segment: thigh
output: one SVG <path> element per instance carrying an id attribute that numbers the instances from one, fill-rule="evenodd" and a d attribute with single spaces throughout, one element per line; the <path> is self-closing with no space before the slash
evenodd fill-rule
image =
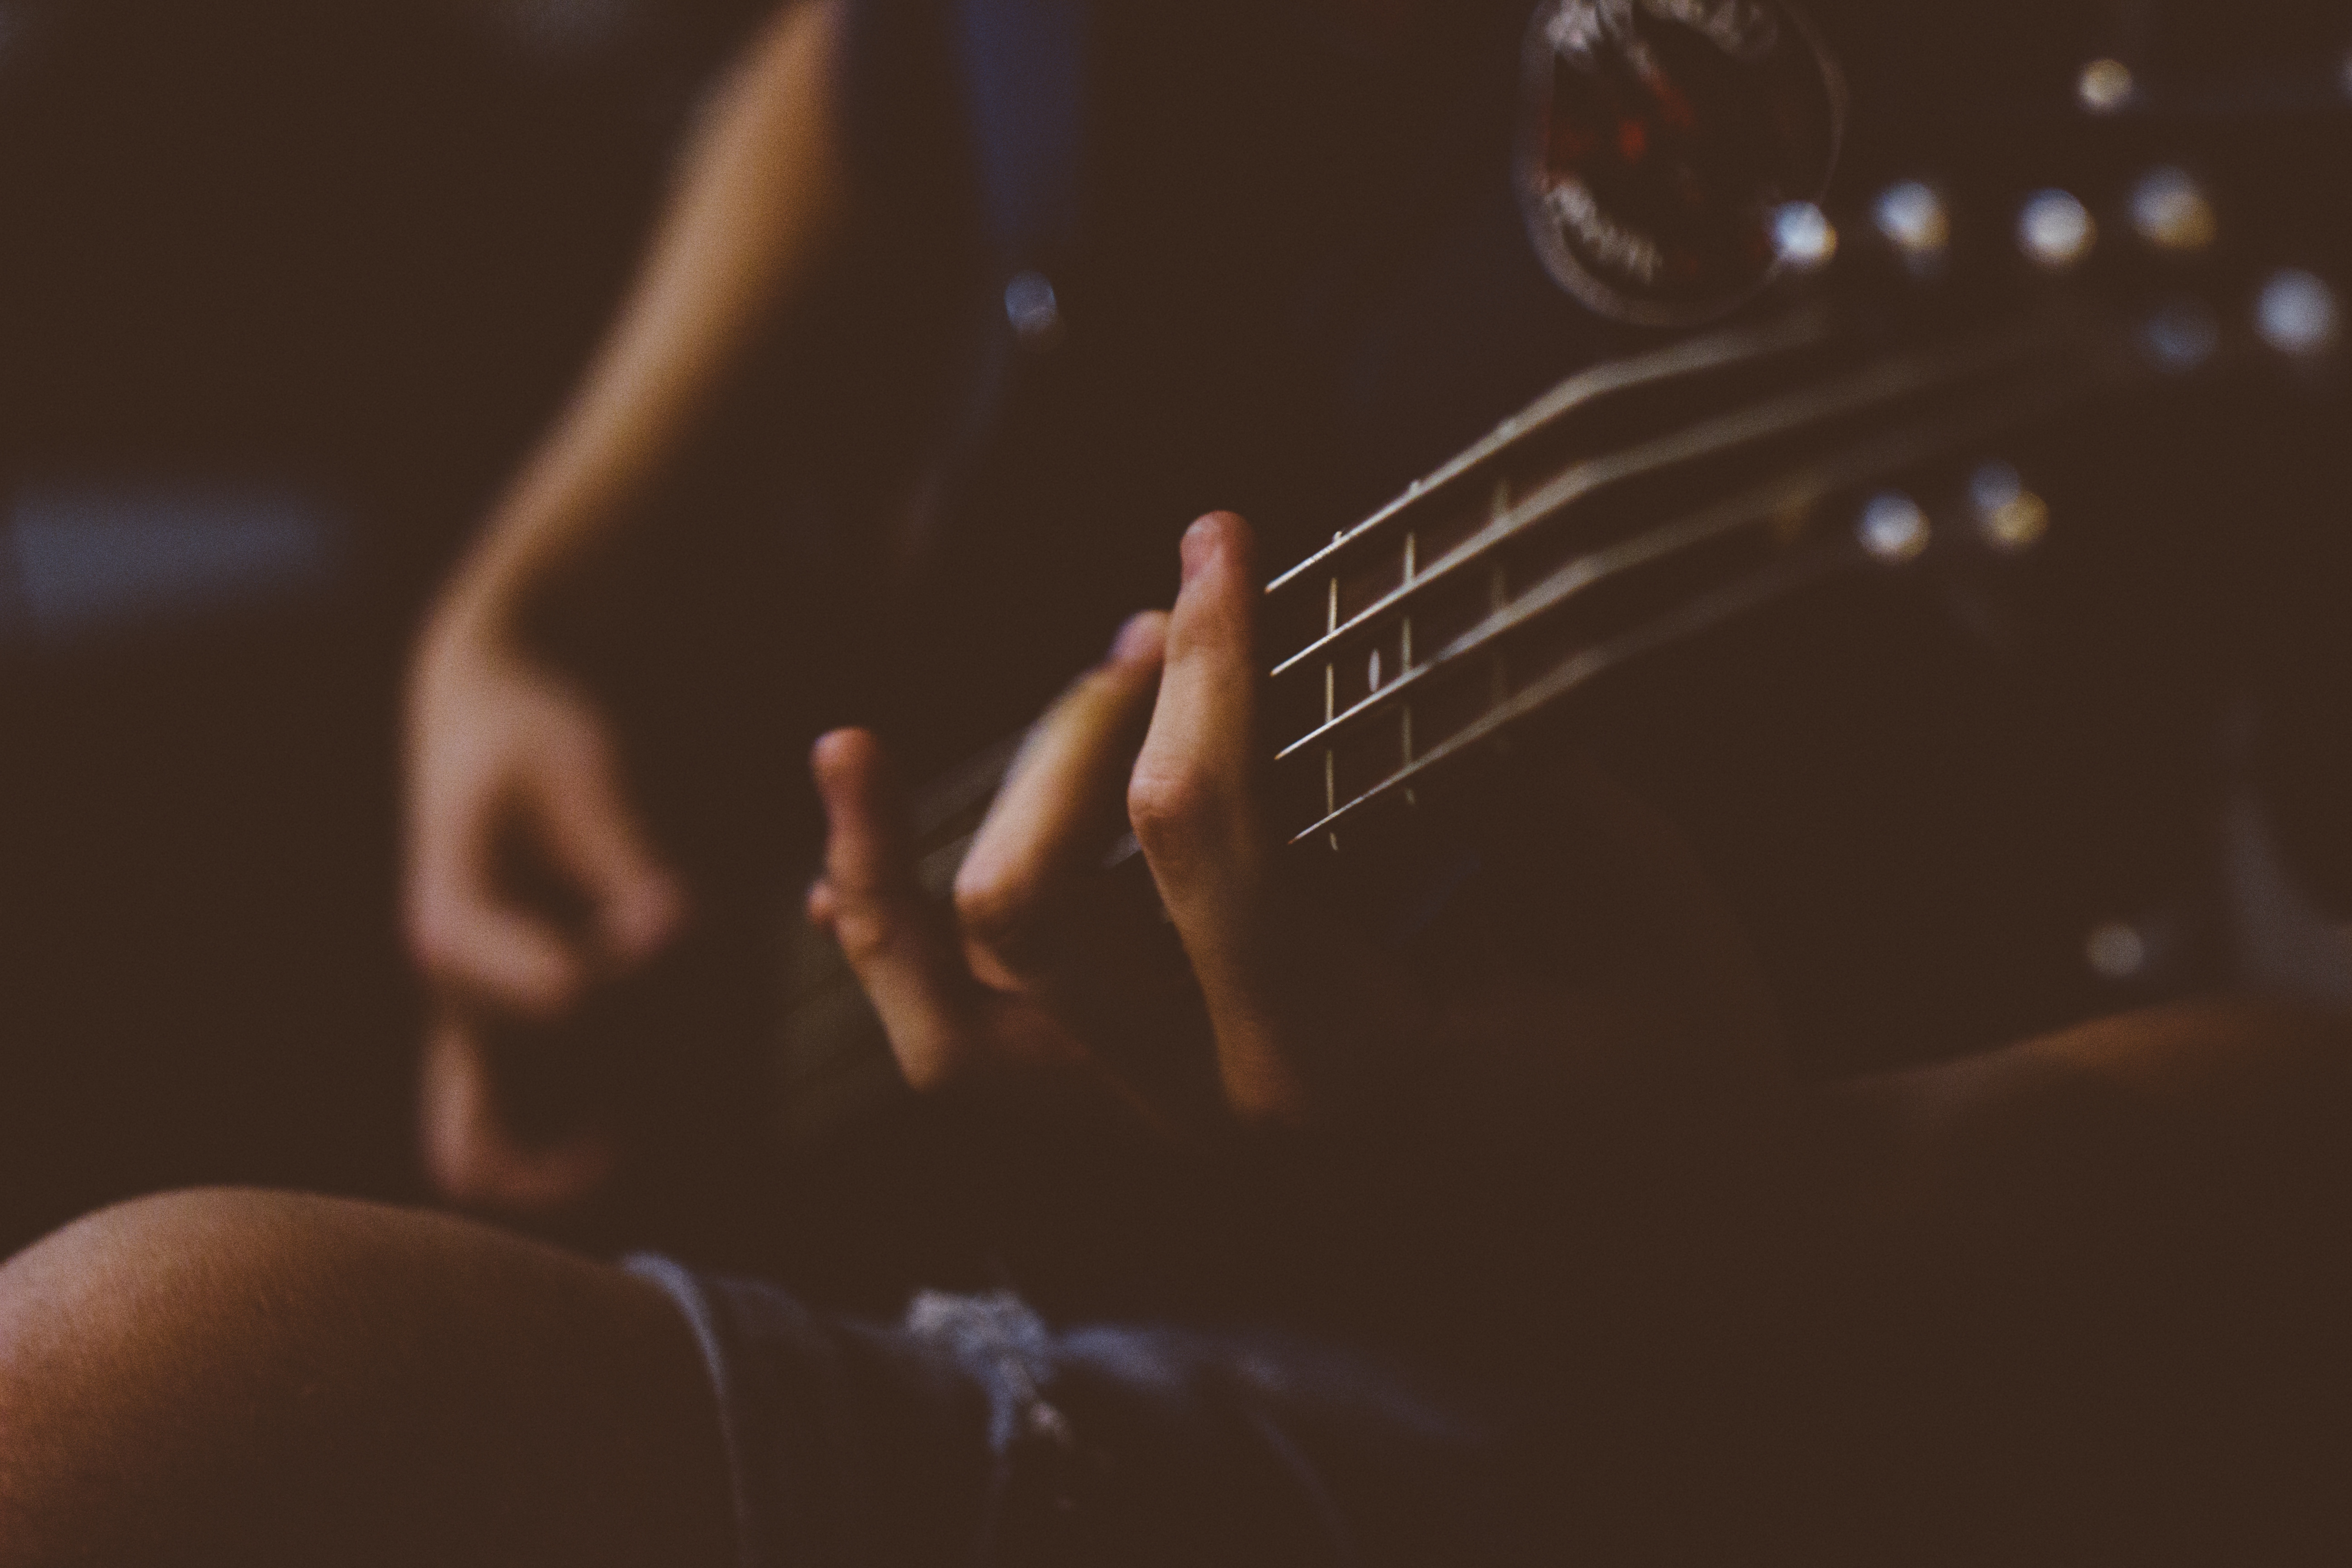
<path id="1" fill-rule="evenodd" d="M 728 1561 L 733 1529 L 715 1404 L 691 1331 L 657 1289 L 614 1270 L 460 1220 L 366 1205 L 279 1194 L 215 1192 L 149 1198 L 86 1218 L 0 1267 L 0 1563 L 198 1562 L 394 1563 L 719 1563 Z"/>

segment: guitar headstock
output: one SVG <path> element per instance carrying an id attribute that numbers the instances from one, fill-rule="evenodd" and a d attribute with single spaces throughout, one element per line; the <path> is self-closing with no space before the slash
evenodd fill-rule
<path id="1" fill-rule="evenodd" d="M 1844 201 L 1787 204 L 1769 214 L 1781 267 L 1768 293 L 1728 324 L 1579 374 L 1269 586 L 1277 766 L 1297 840 L 1334 845 L 1350 819 L 1412 798 L 1430 773 L 1654 649 L 1689 639 L 1835 573 L 1922 569 L 1953 560 L 2025 561 L 2077 521 L 2043 478 L 2131 429 L 2176 431 L 2183 401 L 2305 400 L 2341 386 L 2347 328 L 2341 288 L 2322 253 L 2253 221 L 2205 171 L 2158 159 L 2084 185 L 1898 178 Z M 2160 466 L 2179 450 L 2118 460 Z"/>

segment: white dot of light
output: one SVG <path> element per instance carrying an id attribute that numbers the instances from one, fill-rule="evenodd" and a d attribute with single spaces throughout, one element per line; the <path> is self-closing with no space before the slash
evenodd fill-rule
<path id="1" fill-rule="evenodd" d="M 2320 353 L 2334 344 L 2339 331 L 2340 313 L 2335 291 L 2325 281 L 2309 272 L 2291 269 L 2279 272 L 2267 281 L 2258 297 L 2255 314 L 2257 330 L 2265 342 L 2281 353 L 2300 356 Z"/>
<path id="2" fill-rule="evenodd" d="M 1885 492 L 1871 499 L 1864 507 L 1856 531 L 1863 548 L 1876 560 L 1896 563 L 1913 559 L 1925 551 L 1930 537 L 1930 524 L 1924 511 L 1911 497 L 1898 492 Z"/>
<path id="3" fill-rule="evenodd" d="M 2214 210 L 2200 184 L 2184 171 L 2170 166 L 2150 171 L 2135 187 L 2130 203 L 2133 227 L 2147 244 L 2164 250 L 2185 253 L 2203 250 L 2213 243 L 2218 226 Z"/>
<path id="4" fill-rule="evenodd" d="M 1014 276 L 1006 286 L 1004 302 L 1007 318 L 1023 346 L 1034 350 L 1049 349 L 1059 342 L 1065 326 L 1057 294 L 1050 280 L 1036 271 L 1024 271 Z"/>
<path id="5" fill-rule="evenodd" d="M 2137 87 L 2133 72 L 2123 62 L 2111 58 L 2099 58 L 2085 64 L 2077 79 L 2078 100 L 2085 110 L 2095 114 L 2112 113 L 2126 106 L 2135 95 Z"/>
<path id="6" fill-rule="evenodd" d="M 2096 241 L 2096 224 L 2082 203 L 2067 191 L 2053 189 L 2041 192 L 2029 198 L 2021 212 L 2018 233 L 2020 247 L 2028 258 L 2047 270 L 2061 271 L 2078 264 L 2088 256 Z"/>
<path id="7" fill-rule="evenodd" d="M 1839 241 L 1837 232 L 1821 208 L 1809 202 L 1788 203 L 1776 209 L 1772 216 L 1772 231 L 1776 250 L 1785 263 L 1801 270 L 1814 270 L 1827 264 L 1836 254 Z"/>
<path id="8" fill-rule="evenodd" d="M 1945 204 L 1936 191 L 1921 182 L 1906 181 L 1889 187 L 1879 197 L 1874 208 L 1874 224 L 1882 235 L 1907 258 L 1916 261 L 1931 259 L 1941 255 L 1949 242 L 1949 218 Z"/>
<path id="9" fill-rule="evenodd" d="M 2117 921 L 2102 924 L 2090 932 L 2084 944 L 2084 956 L 2092 971 L 2104 979 L 2119 982 L 2133 979 L 2146 969 L 2149 957 L 2146 940 L 2133 925 Z"/>

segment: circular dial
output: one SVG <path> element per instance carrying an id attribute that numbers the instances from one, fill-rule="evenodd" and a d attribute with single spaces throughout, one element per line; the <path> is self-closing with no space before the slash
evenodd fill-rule
<path id="1" fill-rule="evenodd" d="M 1820 200 L 1835 163 L 1845 110 L 1842 80 L 1815 31 L 1797 11 L 1774 0 L 1545 0 L 1534 16 L 1526 42 L 1524 123 L 1517 176 L 1533 243 L 1554 279 L 1583 302 L 1612 318 L 1645 324 L 1684 325 L 1720 314 L 1753 294 L 1781 263 L 1773 215 L 1789 204 Z"/>

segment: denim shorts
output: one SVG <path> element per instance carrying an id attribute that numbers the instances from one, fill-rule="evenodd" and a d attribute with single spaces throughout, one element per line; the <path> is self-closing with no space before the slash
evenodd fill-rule
<path id="1" fill-rule="evenodd" d="M 1511 1424 L 1480 1400 L 1372 1358 L 1286 1336 L 1150 1326 L 1049 1327 L 1015 1296 L 919 1295 L 897 1327 L 822 1317 L 774 1285 L 698 1274 L 665 1258 L 640 1255 L 625 1267 L 667 1291 L 694 1328 L 714 1382 L 731 1470 L 742 1568 L 843 1568 L 905 1564 L 1139 1564 L 1365 1568 L 1560 1562 L 1546 1515 L 1544 1467 L 1509 1436 Z"/>

